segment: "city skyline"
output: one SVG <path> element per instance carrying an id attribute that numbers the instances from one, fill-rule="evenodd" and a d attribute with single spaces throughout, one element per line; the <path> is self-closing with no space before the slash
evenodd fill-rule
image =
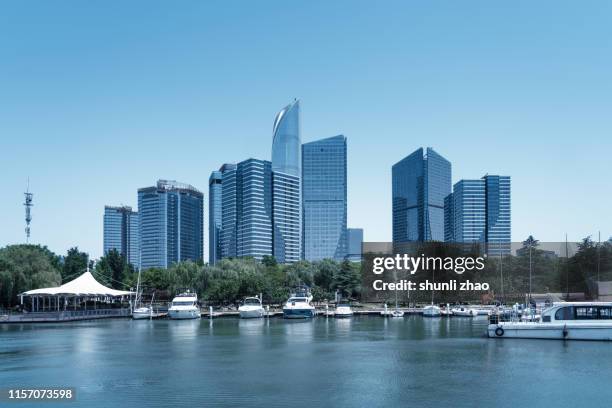
<path id="1" fill-rule="evenodd" d="M 601 231 L 602 240 L 612 235 L 609 182 L 610 123 L 609 74 L 612 62 L 608 39 L 610 4 L 601 3 L 572 7 L 563 2 L 522 5 L 514 7 L 483 3 L 458 7 L 392 2 L 382 9 L 360 2 L 346 19 L 346 4 L 310 2 L 290 11 L 267 4 L 244 4 L 239 8 L 186 2 L 180 7 L 126 4 L 113 8 L 41 3 L 37 8 L 15 3 L 6 6 L 0 18 L 0 48 L 5 56 L 0 77 L 4 97 L 0 104 L 1 171 L 4 176 L 0 246 L 25 242 L 23 197 L 28 177 L 34 198 L 30 242 L 44 245 L 61 254 L 74 245 L 96 258 L 102 255 L 103 205 L 137 205 L 134 190 L 159 178 L 183 180 L 206 192 L 209 173 L 224 161 L 237 162 L 247 157 L 270 157 L 270 114 L 297 96 L 303 101 L 302 143 L 342 133 L 348 138 L 348 225 L 363 227 L 365 241 L 391 240 L 390 166 L 419 146 L 433 146 L 453 163 L 453 182 L 489 171 L 513 176 L 512 239 L 519 242 L 531 234 L 542 241 L 577 240 Z M 576 21 L 588 18 L 592 24 L 577 26 Z M 543 20 L 550 22 L 546 31 L 540 28 Z M 109 31 L 107 21 L 115 21 L 114 30 Z M 30 24 L 20 24 L 27 14 Z"/>

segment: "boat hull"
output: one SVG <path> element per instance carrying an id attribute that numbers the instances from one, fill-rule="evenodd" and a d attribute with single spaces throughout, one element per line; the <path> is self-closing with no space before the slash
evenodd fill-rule
<path id="1" fill-rule="evenodd" d="M 283 308 L 283 317 L 287 319 L 303 319 L 312 318 L 316 315 L 314 309 L 304 308 L 305 309 L 295 308 Z"/>
<path id="2" fill-rule="evenodd" d="M 135 312 L 132 314 L 132 318 L 135 320 L 139 320 L 148 319 L 152 318 L 152 315 L 150 311 L 146 312 Z"/>
<path id="3" fill-rule="evenodd" d="M 260 318 L 264 316 L 264 310 L 265 309 L 261 308 L 260 309 L 240 310 L 239 311 L 239 317 L 244 319 L 255 318 Z"/>
<path id="4" fill-rule="evenodd" d="M 168 310 L 168 317 L 171 319 L 179 320 L 190 319 L 196 319 L 201 317 L 199 310 L 195 309 L 182 309 L 176 310 L 172 308 Z"/>
<path id="5" fill-rule="evenodd" d="M 576 325 L 572 325 L 549 323 L 530 323 L 524 322 L 520 323 L 508 322 L 509 323 L 490 324 L 487 329 L 487 334 L 489 338 L 510 338 L 533 339 L 579 340 L 587 340 L 612 341 L 612 326 L 604 327 L 595 324 L 591 325 L 584 324 Z"/>

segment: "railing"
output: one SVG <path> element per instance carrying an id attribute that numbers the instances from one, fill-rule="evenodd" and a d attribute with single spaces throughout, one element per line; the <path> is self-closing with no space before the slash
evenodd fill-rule
<path id="1" fill-rule="evenodd" d="M 37 312 L 13 314 L 8 314 L 0 315 L 0 322 L 48 322 L 59 321 L 82 320 L 102 318 L 113 317 L 126 317 L 131 315 L 130 309 L 122 308 L 120 309 L 103 309 L 81 310 L 69 310 L 57 312 Z"/>

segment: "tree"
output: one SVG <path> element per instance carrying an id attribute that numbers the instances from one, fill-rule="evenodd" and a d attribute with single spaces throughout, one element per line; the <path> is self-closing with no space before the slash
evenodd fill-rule
<path id="1" fill-rule="evenodd" d="M 132 277 L 130 276 L 133 272 L 132 266 L 128 264 L 124 256 L 119 253 L 116 249 L 111 249 L 105 256 L 101 257 L 95 267 L 96 275 L 106 285 L 116 289 L 124 290 L 125 288 L 130 286 L 125 280 Z"/>
<path id="2" fill-rule="evenodd" d="M 345 297 L 352 296 L 354 291 L 358 288 L 360 281 L 360 277 L 356 271 L 353 267 L 351 262 L 345 259 L 341 264 L 341 265 L 338 271 L 334 277 L 332 288 L 339 290 L 341 295 Z"/>
<path id="3" fill-rule="evenodd" d="M 77 246 L 69 249 L 66 256 L 63 261 L 61 272 L 62 276 L 62 280 L 65 282 L 73 279 L 77 277 L 83 273 L 87 268 L 89 260 L 88 253 L 80 252 Z"/>
<path id="4" fill-rule="evenodd" d="M 339 271 L 339 264 L 331 259 L 325 259 L 315 264 L 316 269 L 314 275 L 314 284 L 324 290 L 328 292 L 332 290 L 332 286 L 334 277 Z"/>
<path id="5" fill-rule="evenodd" d="M 0 249 L 0 304 L 7 306 L 11 306 L 17 303 L 19 294 L 25 291 L 45 287 L 53 287 L 61 285 L 61 277 L 58 260 L 57 256 L 46 248 L 36 245 L 13 245 Z"/>

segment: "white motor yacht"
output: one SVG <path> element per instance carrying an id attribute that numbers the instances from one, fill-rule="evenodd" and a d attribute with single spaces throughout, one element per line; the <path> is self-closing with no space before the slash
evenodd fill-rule
<path id="1" fill-rule="evenodd" d="M 488 337 L 495 338 L 558 339 L 565 340 L 612 340 L 612 302 L 560 302 L 553 305 L 542 312 L 541 320 L 536 322 L 517 321 L 513 322 L 501 322 L 489 324 L 487 331 Z"/>
<path id="2" fill-rule="evenodd" d="M 315 307 L 311 303 L 313 298 L 309 291 L 305 288 L 301 288 L 288 299 L 283 308 L 283 318 L 293 319 L 310 318 L 315 317 Z"/>
<path id="3" fill-rule="evenodd" d="M 348 303 L 341 303 L 336 306 L 336 308 L 334 312 L 334 317 L 342 318 L 346 317 L 350 317 L 353 315 L 353 311 Z"/>
<path id="4" fill-rule="evenodd" d="M 240 318 L 260 318 L 264 316 L 264 309 L 261 301 L 259 297 L 247 297 L 239 307 L 238 309 Z"/>
<path id="5" fill-rule="evenodd" d="M 197 294 L 190 292 L 186 292 L 178 295 L 173 299 L 171 305 L 168 310 L 168 317 L 172 319 L 193 319 L 200 318 L 201 316 L 199 307 L 197 303 Z"/>
<path id="6" fill-rule="evenodd" d="M 473 317 L 478 315 L 478 313 L 476 310 L 464 307 L 456 307 L 451 310 L 452 314 L 452 316 L 463 317 Z"/>

